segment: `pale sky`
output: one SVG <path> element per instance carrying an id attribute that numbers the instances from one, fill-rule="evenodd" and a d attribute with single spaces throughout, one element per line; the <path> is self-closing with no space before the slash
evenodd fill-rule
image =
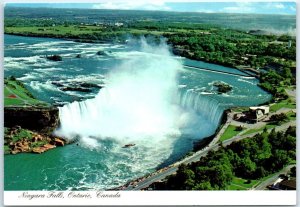
<path id="1" fill-rule="evenodd" d="M 126 1 L 111 0 L 107 1 L 103 0 L 98 3 L 41 3 L 10 3 L 5 5 L 10 6 L 19 7 L 35 7 L 68 8 L 88 8 L 99 9 L 134 10 L 153 10 L 168 11 L 191 12 L 220 13 L 244 13 L 267 14 L 289 14 L 296 15 L 296 2 L 229 2 L 189 2 L 183 1 L 181 2 L 177 0 L 172 2 L 172 0 L 160 0 Z"/>

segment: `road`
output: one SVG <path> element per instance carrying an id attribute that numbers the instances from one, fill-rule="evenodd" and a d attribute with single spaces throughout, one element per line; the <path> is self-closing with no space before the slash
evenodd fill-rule
<path id="1" fill-rule="evenodd" d="M 294 100 L 296 97 L 296 90 L 286 89 L 285 90 L 289 96 L 293 98 Z"/>
<path id="2" fill-rule="evenodd" d="M 123 189 L 124 190 L 141 190 L 149 186 L 153 183 L 163 179 L 172 174 L 176 172 L 180 164 L 188 164 L 197 161 L 202 157 L 206 155 L 210 150 L 215 150 L 219 148 L 219 144 L 216 143 L 214 138 L 212 143 L 205 148 L 184 159 L 183 160 L 173 164 L 166 169 L 158 171 L 154 173 L 150 176 L 138 182 L 136 182 Z M 246 135 L 238 135 L 233 137 L 233 138 L 226 140 L 222 142 L 223 146 L 226 146 L 230 144 L 235 141 L 237 141 L 254 136 L 261 132 L 254 132 L 254 133 Z M 281 131 L 286 129 L 290 126 L 296 126 L 296 121 L 292 121 L 276 127 L 275 128 L 276 131 Z M 270 128 L 269 131 L 271 130 Z"/>
<path id="3" fill-rule="evenodd" d="M 5 86 L 5 87 L 8 91 L 9 93 L 15 95 L 16 97 L 16 99 L 18 99 L 22 101 L 23 101 L 23 105 L 25 106 L 28 105 L 32 105 L 28 102 L 29 101 L 21 97 L 12 91 L 9 87 Z M 7 96 L 6 98 L 8 98 Z"/>
<path id="4" fill-rule="evenodd" d="M 212 69 L 205 68 L 195 67 L 197 66 L 182 65 L 186 68 L 196 69 L 199 70 L 211 72 L 224 74 L 233 76 L 244 77 L 254 79 L 255 77 L 249 74 L 246 75 L 234 73 L 225 71 L 221 71 Z"/>
<path id="5" fill-rule="evenodd" d="M 267 186 L 272 184 L 278 179 L 280 174 L 287 174 L 287 172 L 289 172 L 291 168 L 295 166 L 296 165 L 290 165 L 286 167 L 279 172 L 275 174 L 275 175 L 268 179 L 264 181 L 254 188 L 256 190 L 263 190 L 267 188 Z"/>
<path id="6" fill-rule="evenodd" d="M 22 100 L 25 104 L 27 101 L 13 92 L 9 87 L 5 86 L 5 87 L 9 93 L 15 96 L 15 98 Z"/>

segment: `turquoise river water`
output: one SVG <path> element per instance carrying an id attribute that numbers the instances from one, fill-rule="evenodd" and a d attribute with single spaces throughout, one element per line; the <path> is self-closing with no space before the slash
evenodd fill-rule
<path id="1" fill-rule="evenodd" d="M 5 50 L 4 67 L 5 77 L 12 75 L 24 82 L 33 95 L 42 100 L 59 105 L 61 126 L 54 132 L 69 139 L 78 139 L 77 144 L 72 144 L 54 149 L 40 155 L 27 153 L 4 156 L 4 190 L 92 190 L 107 189 L 119 186 L 131 180 L 152 172 L 158 168 L 172 163 L 179 159 L 192 149 L 194 142 L 213 134 L 217 128 L 223 111 L 229 107 L 258 105 L 269 100 L 271 96 L 257 86 L 258 80 L 250 78 L 186 68 L 182 64 L 241 74 L 239 70 L 175 56 L 170 53 L 165 45 L 156 46 L 143 41 L 130 41 L 126 44 L 94 44 L 44 38 L 25 37 L 5 35 Z M 218 94 L 213 84 L 216 80 L 232 85 L 232 90 L 226 94 Z M 92 84 L 88 91 L 61 90 L 65 87 L 77 87 L 83 84 Z M 57 62 L 47 60 L 44 55 L 60 54 L 64 60 Z M 137 144 L 133 147 L 123 149 L 123 146 L 132 143 Z M 75 58 L 79 53 L 81 58 Z M 102 51 L 100 55 L 95 53 Z"/>

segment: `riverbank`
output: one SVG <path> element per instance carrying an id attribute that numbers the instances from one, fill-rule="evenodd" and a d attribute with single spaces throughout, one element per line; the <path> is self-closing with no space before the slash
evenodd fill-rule
<path id="1" fill-rule="evenodd" d="M 100 24 L 100 25 L 85 24 L 83 25 L 78 22 L 66 25 L 60 24 L 55 24 L 47 26 L 42 26 L 34 21 L 30 23 L 24 22 L 24 26 L 9 24 L 5 28 L 5 34 L 40 37 L 58 38 L 82 42 L 99 43 L 114 42 L 123 43 L 127 41 L 131 38 L 137 38 L 141 36 L 150 37 L 153 42 L 158 42 L 162 37 L 166 38 L 168 44 L 172 47 L 173 53 L 188 58 L 236 68 L 246 72 L 248 70 L 240 69 L 239 66 L 246 66 L 253 69 L 262 68 L 268 63 L 276 62 L 284 65 L 287 67 L 295 67 L 295 38 L 291 37 L 292 46 L 289 50 L 283 45 L 288 44 L 288 40 L 279 36 L 269 35 L 265 34 L 260 36 L 244 31 L 233 29 L 225 29 L 211 25 L 194 24 L 188 23 L 183 24 L 166 21 L 159 26 L 156 21 L 150 21 L 144 22 L 137 22 L 120 26 Z M 275 40 L 283 44 L 274 44 Z M 24 20 L 20 19 L 21 23 Z"/>
<path id="2" fill-rule="evenodd" d="M 225 66 L 230 66 L 234 69 L 238 71 L 242 72 L 248 76 L 258 78 L 260 82 L 258 86 L 269 93 L 270 93 L 276 98 L 282 98 L 286 97 L 286 93 L 282 92 L 285 86 L 291 84 L 295 84 L 295 78 L 291 73 L 291 68 L 287 66 L 284 70 L 280 69 L 269 72 L 265 71 L 260 73 L 257 70 L 257 74 L 248 73 L 248 69 L 242 69 L 246 67 L 238 67 L 243 63 L 239 63 L 232 65 L 228 65 L 227 62 L 216 62 L 209 59 L 201 58 L 200 60 L 207 63 L 211 63 L 220 65 Z M 80 42 L 88 42 L 91 40 L 95 41 L 92 36 L 91 39 L 82 39 L 80 35 L 77 35 L 76 38 L 66 38 L 69 36 L 65 36 L 64 33 L 60 33 L 57 37 L 56 33 L 52 33 L 54 28 L 49 28 L 49 30 L 41 31 L 37 30 L 36 33 L 24 33 L 26 34 L 21 33 L 23 29 L 16 33 L 12 32 L 14 33 L 7 32 L 7 34 L 16 34 L 19 36 L 26 36 L 33 37 L 31 36 L 42 37 L 49 37 L 57 39 L 57 38 L 62 39 L 77 41 L 80 39 Z M 182 50 L 175 52 L 177 46 L 171 42 L 167 41 L 170 46 L 175 54 L 178 54 L 184 57 L 190 58 L 194 60 L 198 60 L 200 59 L 192 55 L 186 50 Z M 280 77 L 281 82 L 279 87 L 272 83 L 273 79 Z M 92 32 L 96 27 L 86 27 L 81 31 L 83 32 L 87 29 L 91 29 Z M 65 88 L 65 90 L 81 90 L 81 88 Z M 122 40 L 122 38 L 118 38 L 118 41 L 123 40 L 119 43 L 125 44 L 127 39 Z M 109 38 L 103 42 L 109 43 L 114 42 Z M 85 89 L 84 87 L 83 91 L 91 91 L 91 89 Z M 47 31 L 51 33 L 45 35 L 43 32 L 47 32 Z M 74 25 L 72 28 L 78 28 Z M 194 53 L 197 51 L 193 51 L 193 55 Z M 26 32 L 28 29 L 26 27 Z"/>
<path id="3" fill-rule="evenodd" d="M 59 113 L 58 108 L 50 105 L 35 98 L 25 86 L 22 82 L 17 80 L 13 77 L 9 77 L 4 80 L 5 85 L 4 88 L 4 128 L 4 154 L 16 154 L 24 152 L 42 153 L 59 146 L 64 146 L 67 142 L 62 138 L 52 135 L 53 131 L 59 126 Z"/>
<path id="4" fill-rule="evenodd" d="M 54 152 L 58 151 L 58 152 L 63 150 L 64 152 L 65 150 L 65 149 L 58 149 L 53 151 L 56 151 Z M 68 150 L 66 148 L 66 150 L 66 154 Z M 259 92 L 262 93 L 262 91 Z M 45 40 L 48 41 L 50 40 Z M 73 57 L 75 56 L 74 54 Z M 212 81 L 207 81 L 210 82 Z M 23 155 L 26 156 L 28 155 Z M 45 156 L 47 156 L 46 154 Z M 12 155 L 11 157 L 13 157 Z M 19 157 L 21 157 L 20 155 Z M 117 169 L 119 169 L 118 167 Z M 22 39 L 23 39 L 23 38 L 22 37 Z M 95 52 L 94 51 L 94 53 L 95 53 Z M 51 153 L 52 155 L 52 152 Z M 43 155 L 43 157 L 44 157 L 44 156 Z"/>
<path id="5" fill-rule="evenodd" d="M 208 153 L 209 151 L 217 149 L 221 146 L 228 146 L 230 143 L 251 137 L 255 136 L 257 134 L 263 132 L 266 128 L 269 132 L 273 129 L 276 129 L 278 131 L 286 130 L 289 126 L 296 126 L 295 119 L 296 115 L 295 107 L 289 110 L 282 110 L 286 108 L 276 108 L 277 110 L 270 113 L 266 118 L 270 117 L 274 114 L 279 114 L 284 112 L 286 114 L 293 112 L 294 114 L 285 121 L 278 125 L 267 125 L 263 126 L 259 123 L 253 125 L 257 125 L 256 128 L 250 127 L 243 128 L 238 134 L 232 136 L 225 140 L 220 140 L 221 137 L 226 133 L 226 129 L 231 125 L 237 127 L 244 126 L 246 123 L 234 121 L 234 116 L 238 113 L 240 113 L 245 110 L 244 106 L 241 112 L 239 107 L 234 107 L 223 112 L 223 115 L 221 123 L 215 133 L 211 136 L 203 139 L 198 142 L 199 146 L 192 151 L 186 154 L 186 156 L 170 165 L 160 169 L 152 173 L 142 177 L 129 182 L 119 187 L 109 190 L 152 190 L 152 187 L 148 188 L 149 185 L 156 182 L 159 183 L 165 178 L 170 175 L 176 174 L 179 165 L 184 164 L 195 162 Z M 289 98 L 295 98 L 293 95 L 295 93 L 291 92 L 292 96 Z M 271 108 L 274 104 L 270 104 Z M 235 179 L 241 179 L 240 177 Z M 239 188 L 234 190 L 240 190 Z"/>
<path id="6" fill-rule="evenodd" d="M 65 35 L 66 34 L 50 34 L 52 33 L 47 34 L 30 32 L 26 33 L 16 32 L 7 32 L 7 31 L 3 33 L 7 35 L 18 36 L 28 37 L 47 38 L 62 40 L 71 41 L 83 43 L 89 43 L 100 44 L 111 43 L 126 44 L 128 40 L 125 37 L 129 36 L 124 34 L 123 34 L 119 36 L 118 37 L 116 42 L 115 40 L 110 38 L 106 39 L 94 39 L 94 37 L 90 37 L 90 39 L 84 38 L 79 37 L 81 36 L 74 36 L 70 37 Z M 242 69 L 237 65 L 228 64 L 225 62 L 220 62 L 210 61 L 206 59 L 201 59 L 200 61 L 202 61 L 206 63 L 215 64 L 226 67 L 230 67 L 247 75 L 251 77 L 255 77 L 258 78 L 259 76 L 248 73 L 247 70 Z M 176 48 L 176 44 L 175 46 L 171 43 L 167 44 L 169 45 L 173 53 L 176 55 L 187 58 L 192 60 L 199 61 L 199 60 L 200 59 L 194 57 L 194 56 L 189 55 L 189 53 L 185 51 L 181 51 L 179 52 Z M 136 38 L 140 37 L 143 35 L 147 35 L 146 33 L 144 34 L 140 34 L 139 32 L 139 36 L 136 36 Z"/>
<path id="7" fill-rule="evenodd" d="M 4 128 L 4 154 L 9 154 L 28 153 L 30 153 L 28 152 L 40 154 L 57 147 L 63 146 L 68 143 L 63 138 L 55 136 L 51 134 L 47 134 L 38 132 L 36 132 L 26 129 L 24 129 L 19 126 L 9 128 L 7 127 Z"/>
<path id="8" fill-rule="evenodd" d="M 235 136 L 230 139 L 223 142 L 221 145 L 216 138 L 216 142 L 211 142 L 210 146 L 203 149 L 194 154 L 189 156 L 183 160 L 175 163 L 169 166 L 159 170 L 151 174 L 128 183 L 125 185 L 118 188 L 112 190 L 159 190 L 155 188 L 161 185 L 167 177 L 176 175 L 181 164 L 185 166 L 190 165 L 196 165 L 201 158 L 205 157 L 209 154 L 216 153 L 218 149 L 226 147 L 233 143 L 236 143 L 244 140 L 244 141 L 251 137 L 251 138 L 256 136 L 263 131 L 258 131 L 251 134 L 242 136 Z M 248 186 L 249 190 L 253 190 L 252 188 L 257 185 L 265 179 L 265 176 L 260 181 L 255 180 L 243 179 L 239 177 L 234 176 L 232 183 L 228 185 L 229 190 L 247 190 L 244 188 L 237 188 L 236 183 L 236 179 L 240 180 L 239 183 L 244 180 L 245 181 L 244 185 Z M 292 121 L 281 126 L 275 128 L 277 133 L 282 131 L 292 129 L 289 127 L 296 127 L 296 121 Z M 270 128 L 267 132 L 272 133 Z M 203 190 L 209 190 L 204 188 Z M 169 189 L 163 189 L 166 190 L 171 190 Z"/>

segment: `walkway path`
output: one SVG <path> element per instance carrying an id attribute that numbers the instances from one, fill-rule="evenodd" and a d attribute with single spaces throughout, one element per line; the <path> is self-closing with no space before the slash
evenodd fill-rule
<path id="1" fill-rule="evenodd" d="M 224 74 L 234 76 L 242 77 L 253 78 L 253 79 L 257 77 L 252 76 L 248 74 L 248 75 L 234 73 L 225 71 L 221 71 L 207 68 L 202 68 L 194 66 L 184 65 L 185 68 L 189 68 L 194 69 L 205 71 L 211 72 Z"/>
<path id="2" fill-rule="evenodd" d="M 241 122 L 234 120 L 231 121 L 230 125 L 238 126 L 242 126 L 243 128 L 247 128 L 246 132 L 244 129 L 241 133 L 241 134 L 245 134 L 248 130 L 253 129 L 260 129 L 267 125 L 269 123 L 268 121 L 271 116 L 275 114 L 287 113 L 292 111 L 292 112 L 296 113 L 296 109 L 287 108 L 283 107 L 284 108 L 281 108 L 275 112 L 270 112 L 264 119 L 264 121 L 261 121 L 254 124 L 250 124 L 242 122 Z M 235 113 L 232 113 L 232 115 L 233 117 Z"/>
<path id="3" fill-rule="evenodd" d="M 296 90 L 285 89 L 286 93 L 291 97 L 294 99 L 296 98 Z"/>
<path id="4" fill-rule="evenodd" d="M 24 102 L 24 105 L 32 105 L 30 104 L 29 104 L 28 100 L 25 99 L 21 97 L 12 91 L 9 87 L 5 86 L 5 87 L 8 91 L 9 93 L 14 95 L 17 97 L 13 99 L 17 99 L 16 98 Z M 8 98 L 10 97 L 5 97 Z"/>

